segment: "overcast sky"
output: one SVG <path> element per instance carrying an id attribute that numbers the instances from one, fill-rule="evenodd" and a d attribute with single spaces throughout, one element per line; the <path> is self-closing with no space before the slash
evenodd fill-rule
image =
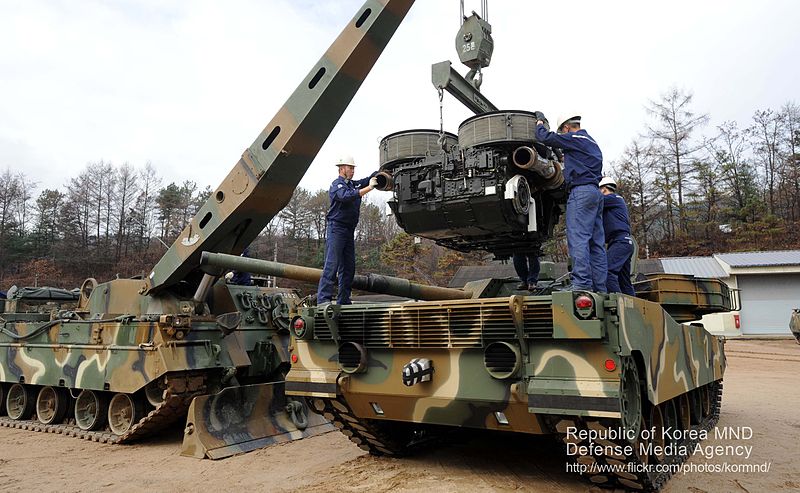
<path id="1" fill-rule="evenodd" d="M 139 168 L 150 160 L 166 183 L 190 180 L 215 188 L 363 3 L 359 0 L 117 0 L 0 0 L 0 170 L 22 171 L 43 188 L 61 187 L 92 161 L 129 162 Z M 583 114 L 584 125 L 600 144 L 607 163 L 617 158 L 632 138 L 645 129 L 645 105 L 673 86 L 694 92 L 694 109 L 712 115 L 708 135 L 722 121 L 732 119 L 746 125 L 755 109 L 778 108 L 787 101 L 800 101 L 800 3 L 795 0 L 733 1 L 573 1 L 489 0 L 489 16 L 496 45 L 491 66 L 485 71 L 482 92 L 501 109 L 541 110 L 551 117 L 571 109 Z M 448 59 L 458 62 L 453 42 L 458 26 L 458 0 L 421 0 L 416 3 L 300 184 L 309 189 L 327 188 L 336 173 L 331 162 L 340 155 L 353 154 L 358 164 L 357 178 L 377 167 L 378 141 L 389 133 L 410 128 L 439 128 L 438 100 L 430 81 L 430 64 Z M 453 133 L 470 113 L 447 95 L 444 109 L 446 129 Z M 466 0 L 467 11 L 480 8 L 479 0 Z M 462 75 L 468 69 L 455 63 Z"/>

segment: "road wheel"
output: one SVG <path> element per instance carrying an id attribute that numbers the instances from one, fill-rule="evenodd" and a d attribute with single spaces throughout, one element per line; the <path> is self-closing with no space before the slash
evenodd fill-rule
<path id="1" fill-rule="evenodd" d="M 693 389 L 687 394 L 690 408 L 691 424 L 696 425 L 700 424 L 703 418 L 702 402 L 702 398 L 700 393 L 700 389 Z"/>
<path id="2" fill-rule="evenodd" d="M 46 386 L 39 391 L 36 402 L 36 411 L 37 419 L 43 424 L 48 425 L 61 423 L 66 415 L 68 407 L 68 395 L 65 389 Z"/>
<path id="3" fill-rule="evenodd" d="M 711 414 L 712 408 L 712 401 L 711 403 L 712 396 L 710 390 L 710 385 L 705 385 L 695 390 L 697 390 L 700 396 L 701 408 L 703 418 L 707 417 Z"/>
<path id="4" fill-rule="evenodd" d="M 676 399 L 671 399 L 659 405 L 661 407 L 664 420 L 664 427 L 674 433 L 675 430 L 679 430 L 680 428 L 676 406 Z M 668 434 L 665 438 L 666 445 L 675 444 L 674 436 Z"/>
<path id="5" fill-rule="evenodd" d="M 108 422 L 113 433 L 121 436 L 128 432 L 143 416 L 143 406 L 141 401 L 128 394 L 118 393 L 110 400 L 108 411 Z"/>
<path id="6" fill-rule="evenodd" d="M 655 464 L 663 462 L 666 457 L 663 449 L 666 444 L 663 432 L 664 428 L 664 417 L 661 406 L 652 405 L 650 409 L 649 418 L 647 421 L 647 428 L 652 431 L 652 436 L 650 440 L 653 446 L 651 450 L 652 452 L 649 457 L 649 462 Z"/>
<path id="7" fill-rule="evenodd" d="M 629 357 L 623 357 L 621 363 L 620 386 L 620 404 L 622 420 L 622 425 L 626 432 L 626 436 L 633 439 L 634 442 L 641 429 L 642 417 L 642 396 L 641 385 L 638 372 L 635 361 Z M 634 434 L 628 435 L 629 430 L 634 430 Z"/>
<path id="8" fill-rule="evenodd" d="M 164 402 L 164 395 L 165 389 L 159 381 L 153 381 L 145 387 L 145 396 L 149 404 L 154 408 L 158 407 L 160 405 Z"/>
<path id="9" fill-rule="evenodd" d="M 75 402 L 74 408 L 75 420 L 80 429 L 87 431 L 94 431 L 102 428 L 106 424 L 107 404 L 107 399 L 103 394 L 90 390 L 83 390 L 79 395 Z"/>
<path id="10" fill-rule="evenodd" d="M 35 411 L 36 399 L 36 393 L 32 386 L 20 384 L 16 383 L 10 387 L 6 399 L 6 406 L 9 417 L 14 420 L 25 420 L 30 418 Z"/>
<path id="11" fill-rule="evenodd" d="M 683 430 L 690 430 L 692 422 L 691 411 L 691 406 L 689 398 L 689 392 L 682 394 L 674 399 L 676 406 L 680 428 Z"/>

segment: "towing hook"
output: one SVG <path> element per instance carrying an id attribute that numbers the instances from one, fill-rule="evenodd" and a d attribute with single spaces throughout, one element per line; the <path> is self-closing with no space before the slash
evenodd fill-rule
<path id="1" fill-rule="evenodd" d="M 308 419 L 305 413 L 305 410 L 301 402 L 296 401 L 289 401 L 286 406 L 286 411 L 289 415 L 294 425 L 301 431 L 306 429 L 308 425 Z"/>

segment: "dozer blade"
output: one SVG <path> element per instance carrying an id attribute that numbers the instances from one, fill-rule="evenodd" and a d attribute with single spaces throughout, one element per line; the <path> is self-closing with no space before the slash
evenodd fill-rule
<path id="1" fill-rule="evenodd" d="M 195 397 L 189 408 L 181 454 L 188 457 L 219 459 L 265 447 L 273 444 L 305 438 L 334 430 L 333 426 L 318 414 L 310 412 L 303 401 L 286 398 L 284 391 L 284 382 L 276 382 L 227 388 L 216 394 Z"/>

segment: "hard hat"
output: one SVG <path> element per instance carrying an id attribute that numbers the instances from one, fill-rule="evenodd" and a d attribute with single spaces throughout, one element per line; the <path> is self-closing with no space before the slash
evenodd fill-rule
<path id="1" fill-rule="evenodd" d="M 568 112 L 566 113 L 561 113 L 556 120 L 557 124 L 556 130 L 560 130 L 563 125 L 567 123 L 576 123 L 580 124 L 581 120 L 580 113 L 572 112 Z"/>
<path id="2" fill-rule="evenodd" d="M 334 165 L 338 166 L 347 165 L 352 166 L 356 166 L 354 159 L 352 156 L 344 156 L 337 160 L 336 164 Z"/>
<path id="3" fill-rule="evenodd" d="M 606 187 L 613 191 L 615 191 L 617 187 L 617 185 L 614 179 L 608 176 L 604 176 L 600 181 L 599 183 L 599 187 Z"/>

